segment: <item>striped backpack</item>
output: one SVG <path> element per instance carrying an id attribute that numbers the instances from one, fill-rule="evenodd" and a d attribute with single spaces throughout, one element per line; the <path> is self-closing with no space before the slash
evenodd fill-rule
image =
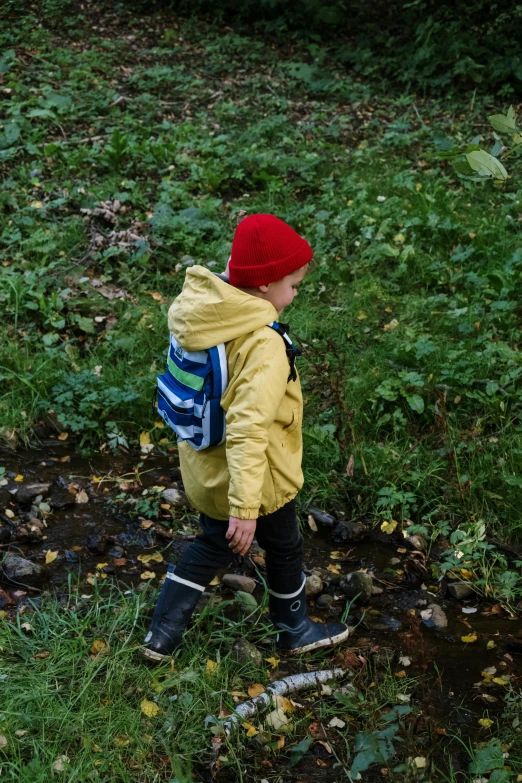
<path id="1" fill-rule="evenodd" d="M 225 347 L 223 343 L 205 350 L 191 352 L 185 351 L 171 334 L 166 373 L 157 376 L 157 410 L 164 420 L 175 432 L 178 439 L 188 442 L 192 448 L 198 451 L 223 443 L 225 439 L 225 414 L 220 402 L 228 384 L 228 373 Z M 295 358 L 302 352 L 295 348 L 288 334 L 288 326 L 277 322 L 273 322 L 267 325 L 278 332 L 285 342 L 286 351 L 290 366 L 290 373 L 288 381 L 296 381 Z"/>

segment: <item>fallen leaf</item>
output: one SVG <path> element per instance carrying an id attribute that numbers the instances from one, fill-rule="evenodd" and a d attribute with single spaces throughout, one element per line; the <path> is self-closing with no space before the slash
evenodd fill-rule
<path id="1" fill-rule="evenodd" d="M 352 649 L 345 649 L 343 652 L 343 660 L 345 667 L 353 669 L 357 669 L 362 666 L 362 662 L 360 659 Z"/>
<path id="2" fill-rule="evenodd" d="M 8 744 L 6 737 L 4 735 L 0 735 L 0 750 L 4 750 L 7 748 Z"/>
<path id="3" fill-rule="evenodd" d="M 264 557 L 260 555 L 256 555 L 252 557 L 253 562 L 260 566 L 265 566 L 266 562 Z"/>
<path id="4" fill-rule="evenodd" d="M 258 730 L 251 724 L 246 722 L 241 725 L 247 730 L 246 737 L 250 737 L 254 736 L 259 733 Z"/>
<path id="5" fill-rule="evenodd" d="M 324 683 L 322 684 L 321 685 L 321 694 L 329 696 L 332 695 L 332 687 L 329 685 Z"/>
<path id="6" fill-rule="evenodd" d="M 4 610 L 0 610 L 0 620 L 5 620 L 7 617 L 8 616 L 6 611 Z"/>
<path id="7" fill-rule="evenodd" d="M 461 641 L 468 644 L 473 643 L 477 641 L 477 634 L 474 632 L 470 634 L 465 636 L 461 636 Z"/>
<path id="8" fill-rule="evenodd" d="M 113 561 L 113 566 L 120 567 L 125 566 L 127 561 L 126 558 L 121 557 L 123 558 L 115 558 Z"/>
<path id="9" fill-rule="evenodd" d="M 483 726 L 485 729 L 489 728 L 493 725 L 494 721 L 492 719 L 488 718 L 483 718 L 478 720 L 479 725 Z"/>
<path id="10" fill-rule="evenodd" d="M 276 731 L 277 731 L 284 725 L 288 723 L 288 719 L 284 713 L 283 708 L 279 708 L 269 713 L 265 718 L 264 722 Z"/>
<path id="11" fill-rule="evenodd" d="M 411 658 L 410 658 L 406 656 L 401 656 L 399 659 L 399 663 L 405 667 L 407 667 L 411 665 Z"/>
<path id="12" fill-rule="evenodd" d="M 156 576 L 155 572 L 146 570 L 148 571 L 141 572 L 140 579 L 142 580 L 146 580 L 155 578 Z"/>
<path id="13" fill-rule="evenodd" d="M 149 717 L 156 717 L 159 712 L 159 706 L 155 703 L 145 698 L 141 701 L 140 705 L 142 713 Z"/>
<path id="14" fill-rule="evenodd" d="M 64 431 L 65 432 L 61 432 L 58 436 L 58 440 L 63 441 L 67 440 L 69 436 L 69 433 Z"/>
<path id="15" fill-rule="evenodd" d="M 414 764 L 417 769 L 424 769 L 426 766 L 426 758 L 424 757 L 419 756 L 414 758 Z"/>
<path id="16" fill-rule="evenodd" d="M 335 574 L 339 574 L 340 572 L 340 566 L 335 565 L 330 563 L 327 567 L 327 570 Z"/>
<path id="17" fill-rule="evenodd" d="M 125 735 L 119 735 L 114 737 L 114 744 L 118 747 L 123 748 L 121 747 L 126 747 L 130 744 L 130 740 L 131 741 L 129 737 Z"/>
<path id="18" fill-rule="evenodd" d="M 89 498 L 86 492 L 83 489 L 78 491 L 75 498 L 75 502 L 79 504 L 85 504 L 89 502 Z"/>
<path id="19" fill-rule="evenodd" d="M 58 551 L 53 551 L 49 550 L 46 552 L 45 559 L 45 563 L 48 564 L 52 563 L 56 559 L 58 555 Z"/>
<path id="20" fill-rule="evenodd" d="M 262 693 L 266 691 L 263 685 L 259 683 L 256 683 L 248 687 L 248 695 L 252 698 L 254 698 L 258 696 Z"/>
<path id="21" fill-rule="evenodd" d="M 321 768 L 326 768 L 328 767 L 328 763 L 320 759 L 317 759 L 315 764 Z"/>
<path id="22" fill-rule="evenodd" d="M 345 557 L 346 555 L 347 554 L 341 551 L 332 551 L 330 554 L 330 558 L 333 560 L 343 560 Z"/>
<path id="23" fill-rule="evenodd" d="M 335 728 L 336 727 L 341 729 L 345 727 L 346 723 L 338 718 L 337 717 L 333 717 L 328 724 L 328 728 L 329 727 Z"/>
<path id="24" fill-rule="evenodd" d="M 142 432 L 139 437 L 140 447 L 142 453 L 148 453 L 153 450 L 154 446 L 150 441 L 150 436 L 148 432 Z"/>
<path id="25" fill-rule="evenodd" d="M 96 566 L 96 570 L 100 571 L 104 568 L 109 565 L 108 563 L 104 562 L 102 563 L 98 563 Z"/>
<path id="26" fill-rule="evenodd" d="M 27 632 L 32 632 L 33 630 L 33 626 L 28 622 L 24 622 L 26 623 L 21 624 L 21 628 Z"/>
<path id="27" fill-rule="evenodd" d="M 278 750 L 283 748 L 285 744 L 285 738 L 284 736 L 280 736 L 277 741 L 276 748 Z"/>
<path id="28" fill-rule="evenodd" d="M 280 661 L 281 660 L 274 656 L 275 657 L 265 658 L 265 661 L 269 663 L 272 667 L 272 669 L 275 669 L 278 665 Z"/>
<path id="29" fill-rule="evenodd" d="M 106 654 L 109 650 L 109 646 L 105 640 L 95 640 L 90 650 L 91 655 L 96 656 L 102 656 Z"/>
<path id="30" fill-rule="evenodd" d="M 494 683 L 506 687 L 509 683 L 510 679 L 509 675 L 501 675 L 503 676 L 493 678 L 492 682 Z"/>
<path id="31" fill-rule="evenodd" d="M 140 524 L 141 529 L 142 529 L 146 530 L 151 528 L 153 524 L 154 524 L 152 520 L 143 520 Z"/>
<path id="32" fill-rule="evenodd" d="M 310 724 L 309 729 L 311 736 L 315 738 L 319 738 L 325 740 L 327 739 L 326 731 L 322 725 L 319 721 L 315 721 Z"/>
<path id="33" fill-rule="evenodd" d="M 52 765 L 52 769 L 57 772 L 61 772 L 65 771 L 66 766 L 69 764 L 69 760 L 68 756 L 64 755 L 59 755 L 55 760 Z"/>
<path id="34" fill-rule="evenodd" d="M 392 319 L 391 321 L 383 326 L 383 330 L 386 331 L 391 331 L 395 329 L 399 326 L 399 323 L 397 319 Z"/>
<path id="35" fill-rule="evenodd" d="M 47 658 L 51 654 L 50 651 L 43 651 L 39 653 L 37 653 L 33 656 L 34 658 L 35 659 L 42 660 Z"/>
<path id="36" fill-rule="evenodd" d="M 147 564 L 151 562 L 155 562 L 159 563 L 163 562 L 164 559 L 161 553 L 154 553 L 152 554 L 144 554 L 138 555 L 137 560 L 143 563 L 143 564 Z"/>
<path id="37" fill-rule="evenodd" d="M 216 575 L 209 584 L 211 586 L 216 586 L 220 584 L 219 576 Z"/>
<path id="38" fill-rule="evenodd" d="M 20 729 L 15 731 L 15 736 L 19 737 L 20 738 L 24 736 L 28 733 L 27 730 L 24 730 Z"/>
<path id="39" fill-rule="evenodd" d="M 403 670 L 396 672 L 395 675 L 398 678 L 405 678 L 407 675 L 405 671 Z"/>
<path id="40" fill-rule="evenodd" d="M 489 640 L 486 646 L 488 650 L 494 649 L 498 646 L 496 644 L 493 640 Z"/>
<path id="41" fill-rule="evenodd" d="M 329 754 L 332 754 L 332 749 L 329 743 L 319 739 L 318 738 L 317 743 L 323 746 Z"/>
<path id="42" fill-rule="evenodd" d="M 318 532 L 318 528 L 316 523 L 315 520 L 312 515 L 308 515 L 308 524 L 310 529 L 314 532 Z"/>
<path id="43" fill-rule="evenodd" d="M 346 468 L 346 475 L 349 477 L 353 477 L 354 473 L 354 457 L 353 453 L 352 453 L 349 458 Z"/>
<path id="44" fill-rule="evenodd" d="M 395 520 L 390 520 L 388 521 L 383 521 L 380 527 L 381 531 L 387 534 L 387 535 L 391 535 L 395 530 L 397 526 L 398 522 Z"/>
<path id="45" fill-rule="evenodd" d="M 363 311 L 359 311 L 358 315 L 356 316 L 359 321 L 363 320 L 367 318 L 367 316 Z"/>
<path id="46" fill-rule="evenodd" d="M 10 519 L 12 519 L 15 517 L 15 513 L 11 510 L 12 509 L 6 508 L 4 512 L 5 516 L 6 516 Z"/>
<path id="47" fill-rule="evenodd" d="M 211 677 L 216 670 L 218 666 L 217 662 L 210 659 L 208 659 L 206 663 L 206 675 Z"/>
<path id="48" fill-rule="evenodd" d="M 19 483 L 24 481 L 24 476 L 20 474 L 18 474 L 14 479 L 14 481 Z"/>

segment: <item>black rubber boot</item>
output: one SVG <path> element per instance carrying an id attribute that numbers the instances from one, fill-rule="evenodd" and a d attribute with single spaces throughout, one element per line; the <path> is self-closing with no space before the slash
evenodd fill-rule
<path id="1" fill-rule="evenodd" d="M 270 616 L 272 621 L 280 631 L 277 635 L 276 644 L 277 649 L 285 650 L 293 654 L 303 653 L 339 643 L 346 639 L 349 633 L 348 627 L 342 623 L 328 624 L 313 621 L 309 618 L 306 602 L 306 578 L 303 573 L 301 586 L 296 592 L 286 595 L 277 593 L 269 589 L 269 596 Z"/>
<path id="2" fill-rule="evenodd" d="M 140 650 L 143 656 L 152 661 L 159 662 L 170 656 L 181 644 L 183 634 L 190 620 L 197 603 L 205 588 L 197 584 L 181 578 L 175 575 L 175 566 L 170 565 L 158 599 L 156 604 L 151 626 L 144 640 L 144 646 Z"/>

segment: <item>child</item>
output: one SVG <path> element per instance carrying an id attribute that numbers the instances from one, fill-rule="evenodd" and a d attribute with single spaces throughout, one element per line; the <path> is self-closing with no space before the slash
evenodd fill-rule
<path id="1" fill-rule="evenodd" d="M 223 444 L 198 451 L 185 441 L 179 441 L 180 464 L 185 490 L 193 505 L 200 511 L 201 532 L 176 565 L 169 567 L 142 652 L 149 660 L 160 661 L 177 649 L 200 596 L 219 569 L 228 567 L 236 554 L 246 555 L 254 536 L 265 551 L 271 620 L 278 629 L 277 648 L 299 653 L 338 643 L 349 635 L 345 624 L 328 625 L 308 619 L 304 576 L 302 572 L 302 538 L 297 522 L 295 498 L 303 483 L 301 426 L 303 402 L 299 380 L 292 366 L 291 376 L 285 341 L 270 325 L 295 298 L 313 254 L 310 245 L 282 220 L 270 215 L 259 214 L 246 217 L 236 229 L 228 269 L 229 281 L 198 265 L 188 269 L 183 289 L 169 310 L 169 329 L 185 351 L 203 351 L 224 342 L 229 381 L 220 403 L 226 414 L 226 438 Z"/>

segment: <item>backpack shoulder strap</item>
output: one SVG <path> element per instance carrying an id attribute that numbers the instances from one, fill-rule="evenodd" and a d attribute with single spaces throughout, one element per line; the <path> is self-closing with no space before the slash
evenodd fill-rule
<path id="1" fill-rule="evenodd" d="M 297 380 L 297 374 L 295 366 L 295 358 L 302 355 L 302 350 L 294 346 L 294 345 L 289 335 L 290 325 L 275 321 L 267 325 L 278 333 L 284 341 L 287 356 L 289 361 L 290 369 L 290 373 L 288 378 L 288 382 Z"/>

